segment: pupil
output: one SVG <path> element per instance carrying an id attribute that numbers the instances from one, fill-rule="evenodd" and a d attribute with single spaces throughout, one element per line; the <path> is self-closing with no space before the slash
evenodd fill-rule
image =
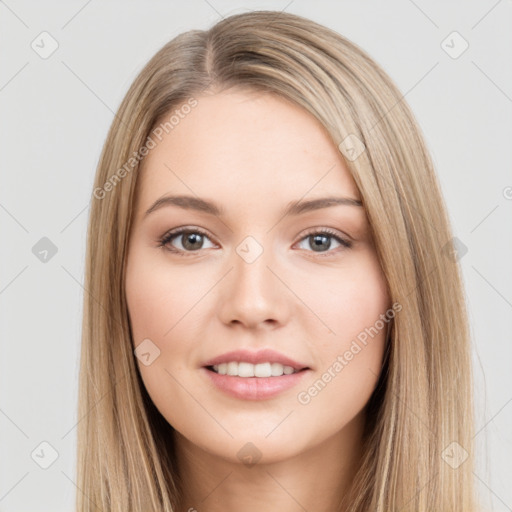
<path id="1" fill-rule="evenodd" d="M 330 237 L 326 235 L 318 234 L 312 236 L 313 242 L 313 248 L 316 252 L 317 248 L 322 248 L 322 245 L 325 245 L 324 249 L 329 249 L 330 245 Z"/>
<path id="2" fill-rule="evenodd" d="M 202 235 L 200 234 L 194 233 L 189 233 L 185 238 L 185 240 L 184 247 L 187 248 L 187 245 L 189 249 L 196 249 L 199 247 L 194 247 L 194 243 L 196 243 L 200 245 Z M 190 245 L 193 247 L 188 246 Z"/>

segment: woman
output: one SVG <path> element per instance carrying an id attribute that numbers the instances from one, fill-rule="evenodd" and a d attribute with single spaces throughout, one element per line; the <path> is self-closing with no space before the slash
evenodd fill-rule
<path id="1" fill-rule="evenodd" d="M 109 132 L 97 171 L 89 226 L 80 383 L 78 449 L 78 509 L 133 511 L 235 510 L 396 511 L 475 511 L 472 478 L 472 409 L 468 327 L 459 270 L 453 252 L 450 227 L 432 163 L 413 115 L 391 80 L 363 51 L 335 32 L 299 16 L 267 10 L 231 16 L 208 30 L 183 33 L 163 47 L 139 74 L 124 99 Z"/>

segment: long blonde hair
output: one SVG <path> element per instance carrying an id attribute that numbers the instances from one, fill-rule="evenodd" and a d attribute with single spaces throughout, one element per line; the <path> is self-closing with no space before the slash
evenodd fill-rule
<path id="1" fill-rule="evenodd" d="M 339 507 L 352 512 L 429 511 L 469 512 L 476 510 L 473 495 L 473 423 L 468 321 L 461 278 L 449 222 L 432 163 L 419 128 L 401 93 L 381 68 L 357 46 L 330 29 L 297 15 L 267 11 L 258 11 L 230 16 L 206 31 L 194 30 L 181 34 L 158 51 L 136 78 L 119 107 L 105 143 L 97 169 L 88 229 L 79 397 L 77 510 L 81 512 L 96 509 L 127 512 L 176 511 L 180 501 L 180 484 L 172 442 L 172 429 L 153 405 L 144 387 L 134 358 L 124 284 L 126 254 L 140 164 L 158 123 L 181 105 L 192 104 L 204 92 L 240 87 L 277 94 L 304 108 L 320 121 L 342 153 L 360 192 L 392 301 L 403 305 L 391 328 L 387 354 L 379 383 L 368 405 L 369 414 L 365 432 L 364 454 L 350 494 Z M 350 145 L 362 154 L 351 159 Z"/>

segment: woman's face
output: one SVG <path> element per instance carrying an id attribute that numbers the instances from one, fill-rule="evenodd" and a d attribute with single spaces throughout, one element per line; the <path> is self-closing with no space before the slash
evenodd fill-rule
<path id="1" fill-rule="evenodd" d="M 362 426 L 363 409 L 375 387 L 381 369 L 388 323 L 384 315 L 390 306 L 386 286 L 370 236 L 369 226 L 357 189 L 341 155 L 320 124 L 309 113 L 274 95 L 230 90 L 213 96 L 197 96 L 197 105 L 165 134 L 144 160 L 144 168 L 139 181 L 127 263 L 126 293 L 137 361 L 145 387 L 160 413 L 189 443 L 213 455 L 237 462 L 258 459 L 269 462 L 291 457 L 349 431 L 355 423 Z M 342 202 L 314 203 L 323 198 L 350 199 Z"/>

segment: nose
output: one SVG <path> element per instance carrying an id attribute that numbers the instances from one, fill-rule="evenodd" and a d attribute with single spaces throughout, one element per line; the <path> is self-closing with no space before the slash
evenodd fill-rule
<path id="1" fill-rule="evenodd" d="M 287 280 L 280 276 L 280 271 L 271 250 L 266 247 L 258 256 L 258 252 L 262 250 L 249 243 L 249 245 L 238 247 L 230 260 L 231 270 L 221 284 L 219 315 L 222 322 L 226 325 L 240 324 L 250 329 L 269 328 L 276 328 L 285 324 L 288 320 L 293 296 L 282 282 Z"/>

